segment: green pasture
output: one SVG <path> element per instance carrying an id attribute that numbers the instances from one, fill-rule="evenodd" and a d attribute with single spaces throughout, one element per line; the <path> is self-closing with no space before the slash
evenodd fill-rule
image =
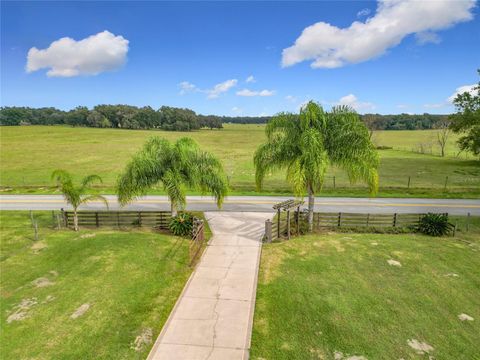
<path id="1" fill-rule="evenodd" d="M 0 211 L 0 234 L 1 238 L 0 269 L 1 276 L 0 297 L 1 312 L 0 325 L 1 358 L 9 359 L 144 359 L 152 346 L 191 272 L 189 267 L 188 240 L 145 229 L 108 229 L 81 230 L 77 233 L 70 230 L 53 230 L 51 212 L 34 212 L 34 217 L 39 225 L 39 239 L 35 241 L 29 213 L 25 211 Z M 86 311 L 78 315 L 83 306 Z"/>
<path id="2" fill-rule="evenodd" d="M 466 232 L 466 218 L 452 220 L 460 226 L 455 237 L 434 238 L 416 234 L 397 234 L 317 233 L 263 246 L 258 284 L 252 342 L 251 359 L 263 360 L 300 359 L 442 359 L 468 360 L 479 359 L 480 329 L 480 218 L 470 219 L 469 232 Z M 468 315 L 473 321 L 458 318 L 463 314 Z"/>
<path id="3" fill-rule="evenodd" d="M 62 126 L 1 127 L 0 160 L 3 167 L 0 182 L 3 193 L 52 193 L 50 174 L 55 168 L 62 168 L 75 174 L 78 178 L 93 173 L 98 174 L 105 180 L 101 191 L 111 193 L 118 175 L 130 158 L 150 136 L 157 135 L 172 140 L 185 136 L 193 137 L 203 148 L 216 154 L 223 162 L 234 194 L 250 194 L 255 193 L 253 155 L 255 150 L 264 140 L 264 125 L 240 125 L 226 124 L 223 130 L 203 130 L 192 132 L 177 132 L 111 129 L 77 128 Z M 447 149 L 447 158 L 438 157 L 439 150 L 435 143 L 436 135 L 435 131 L 378 131 L 372 138 L 377 145 L 390 146 L 391 150 L 379 150 L 381 160 L 380 171 L 380 196 L 459 197 L 480 197 L 480 162 L 463 154 L 457 155 L 455 136 L 451 136 Z M 367 196 L 366 187 L 361 184 L 351 186 L 344 172 L 337 169 L 330 169 L 323 190 L 324 195 L 342 195 Z M 282 173 L 273 173 L 265 183 L 264 194 L 275 193 L 289 194 L 290 190 Z M 423 154 L 414 152 L 416 144 L 432 142 L 432 153 Z M 152 193 L 163 192 L 160 187 Z"/>

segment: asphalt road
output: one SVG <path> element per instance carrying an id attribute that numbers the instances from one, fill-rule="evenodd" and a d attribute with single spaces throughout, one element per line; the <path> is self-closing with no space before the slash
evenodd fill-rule
<path id="1" fill-rule="evenodd" d="M 317 197 L 315 205 L 315 211 L 328 212 L 384 213 L 411 213 L 444 212 L 455 215 L 465 215 L 469 213 L 480 217 L 480 200 L 446 199 L 425 199 L 391 198 L 325 198 Z M 57 210 L 61 208 L 70 209 L 60 195 L 0 195 L 0 210 Z M 230 196 L 225 200 L 222 211 L 250 211 L 271 212 L 274 204 L 291 198 L 292 197 L 268 196 Z M 170 206 L 166 196 L 146 196 L 124 207 L 125 210 L 169 210 Z M 207 211 L 218 210 L 212 197 L 193 196 L 187 196 L 187 210 L 198 211 Z M 100 202 L 92 202 L 80 208 L 84 210 L 105 210 L 105 205 Z M 106 196 L 111 210 L 116 210 L 120 208 L 115 196 Z"/>

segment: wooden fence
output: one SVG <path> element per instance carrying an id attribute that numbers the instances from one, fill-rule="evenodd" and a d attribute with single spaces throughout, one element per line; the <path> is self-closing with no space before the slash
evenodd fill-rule
<path id="1" fill-rule="evenodd" d="M 135 226 L 140 227 L 144 226 L 149 227 L 156 227 L 162 229 L 167 229 L 171 218 L 170 212 L 160 211 L 78 211 L 78 225 L 84 227 L 98 227 L 102 226 L 115 227 L 128 227 Z M 73 211 L 65 211 L 63 215 L 65 226 L 73 229 L 74 221 Z"/>
<path id="2" fill-rule="evenodd" d="M 196 263 L 198 259 L 205 242 L 204 227 L 203 220 L 197 219 L 195 217 L 193 225 L 192 236 L 189 248 L 189 255 L 190 261 L 189 266 L 193 267 Z"/>
<path id="3" fill-rule="evenodd" d="M 396 213 L 392 214 L 372 214 L 350 213 L 344 213 L 341 212 L 337 213 L 314 213 L 314 228 L 317 229 L 324 227 L 396 227 L 403 228 L 411 226 L 415 226 L 424 214 L 400 214 Z"/>
<path id="4" fill-rule="evenodd" d="M 421 218 L 424 214 L 374 214 L 352 213 L 321 213 L 315 212 L 313 218 L 313 229 L 318 230 L 325 228 L 341 227 L 348 228 L 370 227 L 371 228 L 406 228 L 416 226 Z M 270 242 L 282 238 L 288 238 L 288 235 L 295 235 L 300 233 L 301 223 L 305 224 L 307 220 L 307 212 L 301 212 L 291 217 L 288 222 L 285 213 L 281 214 L 279 219 L 278 215 L 272 220 L 267 220 L 265 224 L 265 241 Z M 297 222 L 297 215 L 299 219 Z"/>

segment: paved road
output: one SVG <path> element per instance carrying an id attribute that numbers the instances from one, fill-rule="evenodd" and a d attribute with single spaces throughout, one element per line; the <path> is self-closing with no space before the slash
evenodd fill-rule
<path id="1" fill-rule="evenodd" d="M 480 200 L 434 199 L 364 198 L 320 198 L 316 198 L 315 211 L 332 212 L 383 213 L 409 213 L 446 212 L 457 215 L 465 215 L 469 212 L 473 215 L 480 216 Z M 69 209 L 60 195 L 0 195 L 0 210 L 53 210 L 62 208 Z M 271 212 L 274 204 L 292 197 L 266 196 L 231 196 L 226 199 L 222 211 Z M 169 202 L 165 196 L 146 196 L 125 207 L 126 210 L 169 210 Z M 187 196 L 187 209 L 194 211 L 217 211 L 214 200 L 210 197 L 194 196 Z M 92 202 L 81 208 L 85 210 L 101 210 L 106 207 L 100 202 Z M 115 196 L 106 196 L 112 210 L 120 208 Z"/>

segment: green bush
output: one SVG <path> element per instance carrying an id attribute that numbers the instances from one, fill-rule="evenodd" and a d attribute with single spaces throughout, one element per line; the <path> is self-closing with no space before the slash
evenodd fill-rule
<path id="1" fill-rule="evenodd" d="M 453 225 L 448 222 L 448 215 L 442 214 L 428 213 L 421 218 L 417 227 L 417 231 L 427 235 L 434 236 L 443 236 L 449 234 L 453 227 Z"/>
<path id="2" fill-rule="evenodd" d="M 193 221 L 194 217 L 189 213 L 181 213 L 176 216 L 172 218 L 169 224 L 169 228 L 171 232 L 175 235 L 180 236 L 191 236 L 193 227 Z"/>

